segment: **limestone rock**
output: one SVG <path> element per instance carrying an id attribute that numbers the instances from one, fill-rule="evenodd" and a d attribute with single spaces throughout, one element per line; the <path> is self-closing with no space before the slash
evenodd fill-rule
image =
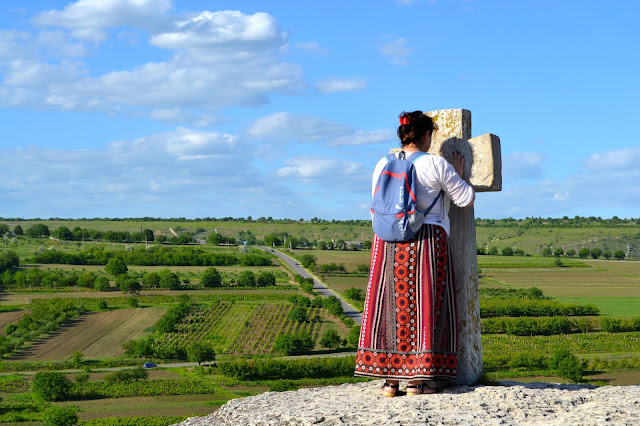
<path id="1" fill-rule="evenodd" d="M 183 426 L 278 425 L 492 425 L 636 425 L 640 416 L 640 386 L 596 387 L 585 385 L 563 385 L 544 383 L 526 384 L 508 381 L 502 382 L 504 386 L 456 386 L 431 395 L 384 397 L 379 392 L 382 380 L 369 382 L 283 392 L 269 392 L 255 396 L 231 400 L 210 416 L 190 418 L 179 424 Z"/>

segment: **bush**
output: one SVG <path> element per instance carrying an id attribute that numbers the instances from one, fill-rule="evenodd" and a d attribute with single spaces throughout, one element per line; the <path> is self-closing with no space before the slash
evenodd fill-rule
<path id="1" fill-rule="evenodd" d="M 549 361 L 549 367 L 562 377 L 575 382 L 580 382 L 584 370 L 582 364 L 576 356 L 571 353 L 567 348 L 558 348 Z"/>
<path id="2" fill-rule="evenodd" d="M 109 260 L 105 266 L 105 270 L 109 275 L 117 276 L 128 272 L 128 268 L 126 264 L 123 259 L 115 257 Z"/>
<path id="3" fill-rule="evenodd" d="M 134 367 L 134 368 L 115 371 L 115 372 L 105 375 L 104 381 L 108 383 L 125 383 L 142 380 L 146 380 L 148 377 L 148 371 L 142 367 Z"/>
<path id="4" fill-rule="evenodd" d="M 97 291 L 106 291 L 110 290 L 110 285 L 109 280 L 107 277 L 103 276 L 98 276 L 100 277 L 97 277 L 94 283 L 94 289 Z"/>
<path id="5" fill-rule="evenodd" d="M 205 270 L 201 279 L 200 284 L 205 287 L 212 288 L 218 287 L 222 286 L 222 278 L 220 272 L 216 268 L 212 267 Z M 218 234 L 213 234 L 216 235 Z"/>
<path id="6" fill-rule="evenodd" d="M 309 268 L 311 265 L 316 263 L 317 261 L 316 257 L 310 254 L 304 254 L 299 257 L 299 258 L 301 265 L 305 268 Z"/>
<path id="7" fill-rule="evenodd" d="M 342 342 L 342 340 L 336 331 L 331 329 L 325 332 L 321 338 L 320 342 L 321 346 L 327 348 L 334 349 L 340 346 Z"/>
<path id="8" fill-rule="evenodd" d="M 307 308 L 306 308 L 299 306 L 292 309 L 291 309 L 287 315 L 287 319 L 295 321 L 300 322 L 306 322 L 308 319 L 308 312 Z"/>
<path id="9" fill-rule="evenodd" d="M 350 329 L 348 334 L 347 337 L 347 342 L 349 345 L 357 347 L 358 346 L 361 329 L 361 325 L 356 325 Z"/>
<path id="10" fill-rule="evenodd" d="M 295 384 L 295 383 L 289 380 L 280 380 L 271 385 L 270 390 L 270 391 L 275 392 L 282 392 L 292 390 L 297 390 L 298 388 Z"/>
<path id="11" fill-rule="evenodd" d="M 75 426 L 78 422 L 78 417 L 74 408 L 67 406 L 60 406 L 52 405 L 45 410 L 44 415 L 44 419 L 43 426 Z"/>
<path id="12" fill-rule="evenodd" d="M 287 355 L 298 355 L 312 350 L 314 346 L 313 340 L 309 333 L 305 331 L 301 331 L 293 334 L 280 334 L 275 340 L 274 345 L 274 349 Z"/>
<path id="13" fill-rule="evenodd" d="M 71 394 L 73 387 L 72 383 L 66 378 L 64 374 L 57 372 L 38 372 L 34 377 L 32 384 L 32 391 L 37 399 L 48 402 L 53 401 L 65 401 Z"/>
<path id="14" fill-rule="evenodd" d="M 240 275 L 237 281 L 238 285 L 245 287 L 255 287 L 256 283 L 256 279 L 254 273 L 250 271 L 243 271 Z"/>
<path id="15" fill-rule="evenodd" d="M 276 279 L 275 275 L 271 272 L 265 271 L 259 273 L 256 279 L 256 282 L 257 286 L 263 287 L 270 286 L 275 286 L 276 284 Z"/>
<path id="16" fill-rule="evenodd" d="M 501 254 L 504 256 L 513 256 L 514 254 L 514 252 L 512 248 L 510 247 L 505 247 L 501 250 Z"/>
<path id="17" fill-rule="evenodd" d="M 366 294 L 365 293 L 362 289 L 358 289 L 354 287 L 352 287 L 346 290 L 345 291 L 345 296 L 350 299 L 357 301 L 364 301 L 365 299 Z"/>

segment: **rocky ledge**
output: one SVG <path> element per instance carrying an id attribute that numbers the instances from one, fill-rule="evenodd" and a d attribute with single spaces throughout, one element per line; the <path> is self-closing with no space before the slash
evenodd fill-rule
<path id="1" fill-rule="evenodd" d="M 431 395 L 407 396 L 401 392 L 394 398 L 383 397 L 379 391 L 382 381 L 378 381 L 284 392 L 269 392 L 255 396 L 231 400 L 210 416 L 190 418 L 179 424 L 183 426 L 252 425 L 560 425 L 566 426 L 581 425 L 637 425 L 640 421 L 640 386 L 595 387 L 584 385 L 566 385 L 543 383 L 523 383 L 508 381 L 501 382 L 503 386 L 456 386 Z"/>

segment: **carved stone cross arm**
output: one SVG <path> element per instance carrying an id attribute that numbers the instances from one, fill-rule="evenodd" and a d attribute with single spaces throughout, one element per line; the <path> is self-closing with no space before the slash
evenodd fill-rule
<path id="1" fill-rule="evenodd" d="M 476 192 L 482 192 L 501 191 L 502 187 L 501 159 L 500 140 L 498 136 L 489 133 L 471 138 L 471 111 L 463 109 L 446 109 L 425 113 L 433 119 L 436 125 L 436 131 L 433 136 L 430 152 L 439 155 L 448 159 L 452 153 L 457 151 L 461 153 L 465 160 L 465 165 L 462 178 L 470 184 Z"/>

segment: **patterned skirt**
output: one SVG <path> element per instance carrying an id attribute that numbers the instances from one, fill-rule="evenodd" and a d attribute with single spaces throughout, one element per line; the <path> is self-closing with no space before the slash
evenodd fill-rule
<path id="1" fill-rule="evenodd" d="M 356 359 L 355 376 L 397 379 L 442 379 L 455 380 L 457 363 L 456 294 L 452 263 L 446 232 L 440 226 L 425 224 L 413 239 L 403 243 L 387 243 L 374 236 L 372 247 L 370 272 L 358 350 Z"/>

